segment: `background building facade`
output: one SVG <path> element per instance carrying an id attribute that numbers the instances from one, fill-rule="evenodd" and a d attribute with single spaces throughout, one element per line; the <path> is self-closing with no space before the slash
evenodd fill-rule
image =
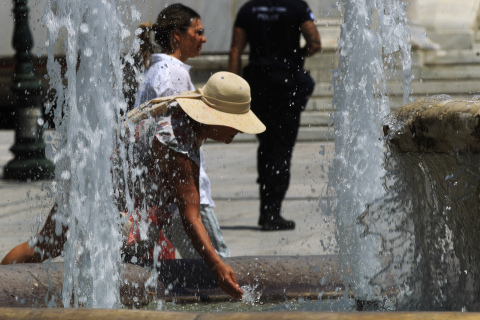
<path id="1" fill-rule="evenodd" d="M 480 35 L 478 31 L 478 19 L 480 0 L 411 0 L 406 8 L 412 37 L 413 78 L 411 97 L 439 94 L 457 95 L 477 92 L 480 87 Z M 321 34 L 323 49 L 322 53 L 308 59 L 306 65 L 317 82 L 316 89 L 302 118 L 303 127 L 300 131 L 299 140 L 315 140 L 328 138 L 327 129 L 330 120 L 332 93 L 330 87 L 331 73 L 337 66 L 338 57 L 337 46 L 342 18 L 340 2 L 336 0 L 307 0 L 316 17 L 316 24 Z M 201 15 L 206 31 L 207 42 L 203 48 L 202 57 L 188 61 L 194 66 L 192 77 L 195 85 L 201 85 L 214 72 L 227 69 L 227 53 L 229 49 L 233 23 L 238 10 L 247 0 L 184 0 L 180 1 L 152 0 L 131 0 L 141 15 L 140 22 L 156 20 L 158 14 L 165 6 L 177 2 L 181 2 L 195 9 Z M 14 112 L 12 93 L 10 89 L 14 70 L 12 39 L 14 22 L 12 13 L 13 1 L 5 3 L 0 13 L 0 105 L 0 129 L 11 129 L 14 123 L 11 119 Z M 31 0 L 27 2 L 30 10 L 30 26 L 34 39 L 33 53 L 38 74 L 47 87 L 45 50 L 46 30 L 43 21 L 45 0 Z M 390 88 L 392 106 L 402 105 L 401 84 L 393 76 Z M 65 50 L 59 45 L 56 49 L 56 54 L 61 57 Z M 138 23 L 132 24 L 132 36 Z"/>

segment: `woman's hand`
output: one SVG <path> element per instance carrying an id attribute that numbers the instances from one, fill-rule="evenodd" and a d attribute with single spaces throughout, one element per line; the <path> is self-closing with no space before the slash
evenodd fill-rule
<path id="1" fill-rule="evenodd" d="M 238 284 L 236 278 L 235 274 L 232 268 L 228 265 L 223 262 L 218 262 L 214 267 L 214 271 L 218 282 L 221 289 L 228 294 L 234 298 L 239 300 L 242 299 L 243 291 Z"/>

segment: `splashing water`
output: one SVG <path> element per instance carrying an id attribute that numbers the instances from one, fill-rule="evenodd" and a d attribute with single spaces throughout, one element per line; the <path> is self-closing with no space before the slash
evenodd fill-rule
<path id="1" fill-rule="evenodd" d="M 255 291 L 258 286 L 258 284 L 256 285 L 251 285 L 253 286 L 247 285 L 241 287 L 241 288 L 244 292 L 244 294 L 242 298 L 242 302 L 246 304 L 249 304 L 254 305 L 260 301 L 261 296 L 261 292 L 257 292 Z"/>
<path id="2" fill-rule="evenodd" d="M 116 132 L 120 111 L 126 109 L 126 103 L 122 92 L 123 64 L 120 54 L 124 51 L 123 40 L 130 34 L 129 29 L 122 21 L 122 16 L 127 21 L 135 21 L 138 17 L 135 7 L 125 1 L 103 0 L 87 0 L 83 1 L 67 0 L 47 0 L 44 18 L 48 31 L 47 49 L 48 55 L 47 66 L 51 84 L 56 94 L 55 126 L 60 138 L 60 146 L 55 156 L 57 201 L 58 207 L 56 220 L 68 228 L 67 241 L 64 248 L 65 274 L 63 289 L 63 303 L 65 307 L 73 306 L 78 307 L 113 308 L 119 306 L 120 254 L 119 214 L 112 196 L 111 156 L 115 146 Z M 55 48 L 63 44 L 66 54 L 65 61 L 67 68 L 65 76 L 66 86 L 62 81 L 61 61 L 54 56 Z M 57 222 L 56 229 L 58 235 L 61 231 L 61 225 Z"/>
<path id="3" fill-rule="evenodd" d="M 400 51 L 403 60 L 404 96 L 405 103 L 409 93 L 411 60 L 410 55 L 409 34 L 406 22 L 405 4 L 401 0 L 351 1 L 342 1 L 344 9 L 344 21 L 339 42 L 339 51 L 340 57 L 338 69 L 334 71 L 332 80 L 334 92 L 333 105 L 336 109 L 334 116 L 335 146 L 335 155 L 329 177 L 329 192 L 335 193 L 337 201 L 330 206 L 337 219 L 337 240 L 339 244 L 339 252 L 346 271 L 348 264 L 352 270 L 353 279 L 346 279 L 346 283 L 352 283 L 356 299 L 374 300 L 376 289 L 370 286 L 370 280 L 382 267 L 376 255 L 380 245 L 377 239 L 372 236 L 362 237 L 362 227 L 355 222 L 368 203 L 382 197 L 384 193 L 382 182 L 385 172 L 383 168 L 384 148 L 382 134 L 382 123 L 390 111 L 386 87 L 387 76 L 385 70 L 395 71 L 394 54 Z"/>

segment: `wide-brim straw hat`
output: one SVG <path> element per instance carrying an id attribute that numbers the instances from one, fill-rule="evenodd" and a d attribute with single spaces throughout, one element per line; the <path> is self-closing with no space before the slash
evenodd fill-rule
<path id="1" fill-rule="evenodd" d="M 234 73 L 226 72 L 217 72 L 211 76 L 205 85 L 195 91 L 182 92 L 180 95 L 167 97 L 157 98 L 152 100 L 140 107 L 144 111 L 155 115 L 155 109 L 162 109 L 162 105 L 167 101 L 177 101 L 184 112 L 194 120 L 203 124 L 226 126 L 233 128 L 245 133 L 253 134 L 257 134 L 266 130 L 265 126 L 250 109 L 251 96 L 249 84 L 242 78 Z M 127 116 L 132 120 L 140 115 L 138 110 L 135 111 Z"/>

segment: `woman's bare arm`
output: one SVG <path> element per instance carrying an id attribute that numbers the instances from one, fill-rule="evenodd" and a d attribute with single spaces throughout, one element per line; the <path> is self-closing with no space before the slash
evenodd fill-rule
<path id="1" fill-rule="evenodd" d="M 237 282 L 234 271 L 228 265 L 223 262 L 216 252 L 204 227 L 201 219 L 200 210 L 199 181 L 199 167 L 186 156 L 173 151 L 156 141 L 154 144 L 154 159 L 170 159 L 167 161 L 163 160 L 158 162 L 163 172 L 167 172 L 169 176 L 168 180 L 170 197 L 175 200 L 178 206 L 185 231 L 191 240 L 194 247 L 209 267 L 215 274 L 220 287 L 228 294 L 237 299 L 241 299 L 243 292 L 240 288 Z"/>

